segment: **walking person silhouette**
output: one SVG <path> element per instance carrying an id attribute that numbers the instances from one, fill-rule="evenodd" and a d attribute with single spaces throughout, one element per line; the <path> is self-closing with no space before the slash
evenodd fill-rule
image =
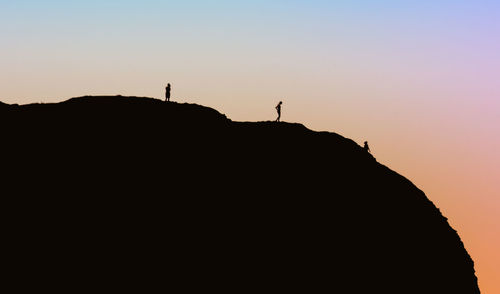
<path id="1" fill-rule="evenodd" d="M 171 86 L 169 82 L 167 86 L 165 89 L 166 90 L 165 94 L 166 102 L 170 102 L 171 90 Z"/>
<path id="2" fill-rule="evenodd" d="M 368 145 L 368 143 L 366 140 L 364 143 L 364 147 L 363 147 L 366 152 L 371 153 L 371 151 Z"/>
<path id="3" fill-rule="evenodd" d="M 276 122 L 280 122 L 281 114 L 281 108 L 282 102 L 281 100 L 277 106 L 276 107 L 276 111 L 277 109 L 278 116 L 276 120 Z"/>

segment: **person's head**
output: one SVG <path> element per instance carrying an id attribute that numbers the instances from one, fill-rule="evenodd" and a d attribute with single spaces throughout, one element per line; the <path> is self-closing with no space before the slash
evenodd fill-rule
<path id="1" fill-rule="evenodd" d="M 280 101 L 279 104 L 280 106 L 282 103 L 282 101 Z"/>
<path id="2" fill-rule="evenodd" d="M 363 143 L 366 145 L 368 145 L 368 142 L 366 141 Z"/>
<path id="3" fill-rule="evenodd" d="M 171 86 L 169 82 L 167 87 L 171 88 L 169 87 Z"/>

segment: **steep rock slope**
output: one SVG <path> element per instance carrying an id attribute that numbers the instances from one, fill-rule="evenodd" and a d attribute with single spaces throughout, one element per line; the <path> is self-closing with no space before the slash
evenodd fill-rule
<path id="1" fill-rule="evenodd" d="M 424 193 L 403 177 L 380 164 L 353 141 L 333 133 L 312 131 L 299 124 L 264 122 L 233 122 L 215 110 L 197 105 L 166 103 L 155 98 L 120 97 L 82 97 L 55 104 L 4 105 L 0 109 L 0 122 L 4 127 L 2 143 L 5 194 L 12 203 L 8 234 L 11 247 L 18 255 L 18 265 L 46 266 L 39 270 L 78 283 L 75 277 L 84 275 L 90 283 L 102 274 L 123 287 L 126 283 L 118 277 L 129 274 L 163 282 L 166 288 L 180 287 L 187 292 L 195 290 L 280 292 L 395 293 L 479 293 L 473 263 L 456 232 Z"/>

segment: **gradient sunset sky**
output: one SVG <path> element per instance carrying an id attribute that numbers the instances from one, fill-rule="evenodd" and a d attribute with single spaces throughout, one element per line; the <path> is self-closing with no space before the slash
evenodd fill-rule
<path id="1" fill-rule="evenodd" d="M 83 95 L 136 95 L 162 98 L 166 82 L 172 83 L 172 100 L 202 104 L 216 109 L 234 120 L 254 121 L 274 119 L 276 102 L 283 100 L 283 120 L 302 123 L 311 129 L 335 132 L 361 143 L 367 139 L 377 160 L 410 179 L 437 205 L 460 235 L 475 262 L 482 294 L 500 294 L 500 78 L 500 0 L 467 0 L 399 1 L 323 0 L 182 1 L 124 0 L 50 1 L 0 0 L 0 101 L 11 103 L 55 102 Z"/>

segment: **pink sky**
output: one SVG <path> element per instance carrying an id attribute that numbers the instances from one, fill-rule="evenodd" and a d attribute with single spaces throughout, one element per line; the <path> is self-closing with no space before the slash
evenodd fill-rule
<path id="1" fill-rule="evenodd" d="M 215 108 L 234 120 L 270 120 L 275 118 L 274 107 L 279 100 L 284 100 L 282 120 L 302 123 L 315 130 L 336 132 L 361 143 L 367 139 L 378 161 L 407 177 L 427 194 L 458 232 L 475 262 L 482 292 L 488 294 L 500 293 L 500 216 L 500 37 L 500 5 L 495 1 L 444 1 L 421 3 L 402 3 L 398 1 L 303 1 L 214 1 L 210 4 L 197 0 L 187 0 L 174 4 L 163 1 L 35 1 L 21 0 L 0 4 L 0 37 L 3 43 L 0 58 L 0 101 L 11 103 L 54 102 L 77 96 L 114 94 L 162 97 L 165 83 L 172 83 L 173 100 L 203 104 Z"/>

